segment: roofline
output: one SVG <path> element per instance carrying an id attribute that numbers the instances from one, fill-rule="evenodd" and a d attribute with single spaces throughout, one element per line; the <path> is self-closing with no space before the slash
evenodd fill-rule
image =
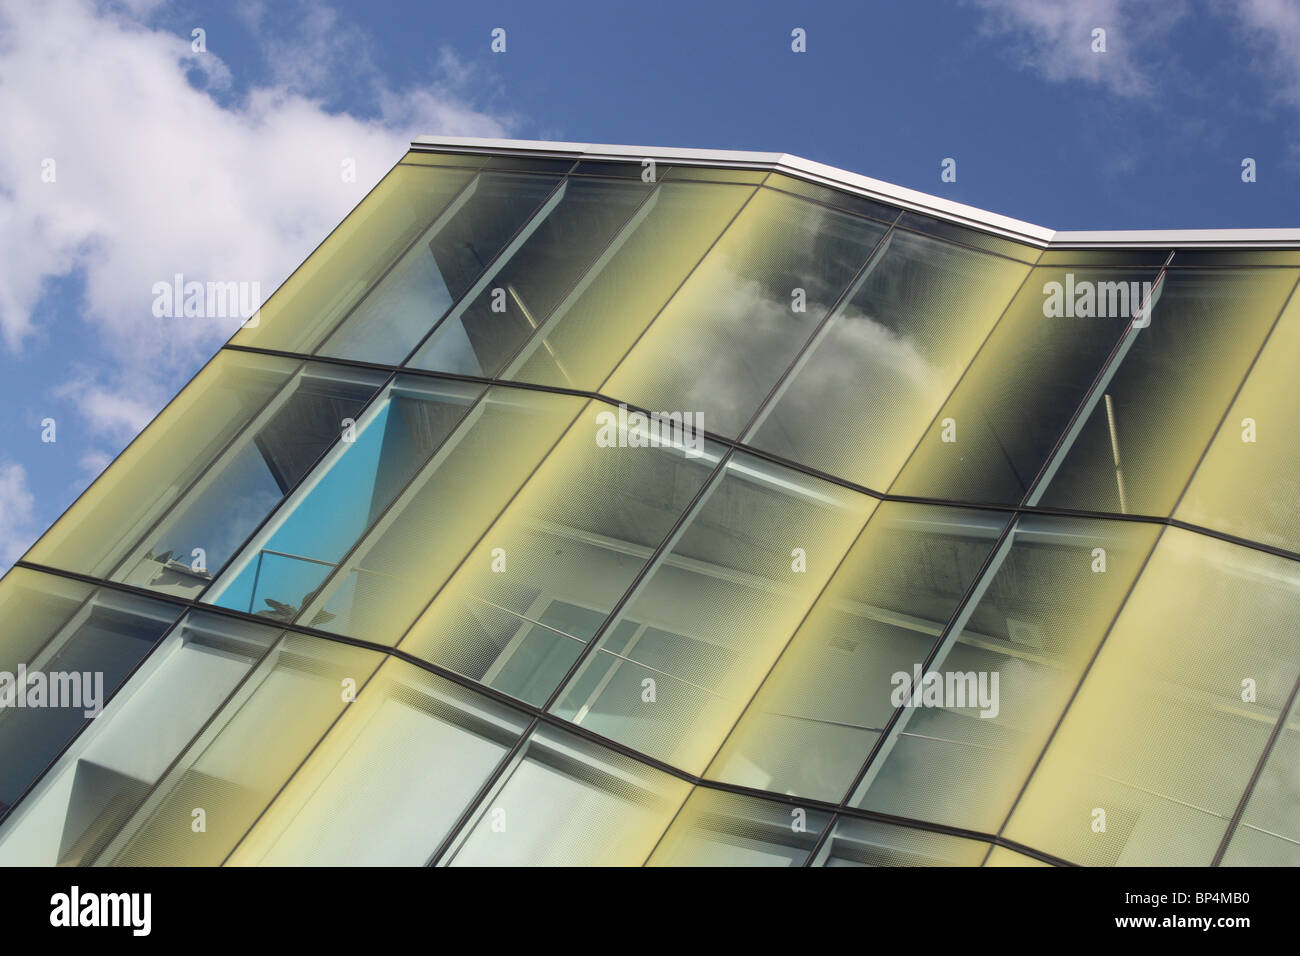
<path id="1" fill-rule="evenodd" d="M 886 203 L 1037 247 L 1114 248 L 1197 248 L 1300 248 L 1300 228 L 1058 231 L 795 156 L 769 152 L 578 143 L 453 136 L 421 136 L 411 142 L 411 150 L 568 157 L 594 160 L 607 159 L 653 158 L 656 162 L 770 170 Z"/>

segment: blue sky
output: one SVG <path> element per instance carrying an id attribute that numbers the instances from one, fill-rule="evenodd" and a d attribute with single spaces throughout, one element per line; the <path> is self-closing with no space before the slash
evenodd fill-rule
<path id="1" fill-rule="evenodd" d="M 172 278 L 257 281 L 268 295 L 396 159 L 413 135 L 436 133 L 787 152 L 1057 229 L 1300 227 L 1300 0 L 973 0 L 966 2 L 493 3 L 187 3 L 0 0 L 0 108 L 9 132 L 0 146 L 0 567 L 6 566 L 55 518 L 232 331 L 230 322 L 155 318 L 151 284 Z M 957 182 L 940 182 L 940 162 L 957 159 Z M 357 182 L 340 182 L 339 163 L 356 160 Z M 490 52 L 491 30 L 506 30 L 506 53 Z M 807 53 L 791 52 L 791 30 L 806 30 Z M 1257 182 L 1241 182 L 1242 158 L 1257 162 Z M 1091 50 L 1096 27 L 1106 29 L 1106 53 Z M 43 419 L 56 422 L 56 442 L 41 441 Z M 193 29 L 203 28 L 206 51 L 192 51 Z"/>

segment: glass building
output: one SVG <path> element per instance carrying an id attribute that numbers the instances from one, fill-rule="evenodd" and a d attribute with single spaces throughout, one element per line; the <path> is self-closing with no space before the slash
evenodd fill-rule
<path id="1" fill-rule="evenodd" d="M 1300 865 L 1300 389 L 1300 232 L 1058 233 L 784 155 L 445 139 L 418 143 L 0 582 L 0 864 L 579 865 Z"/>

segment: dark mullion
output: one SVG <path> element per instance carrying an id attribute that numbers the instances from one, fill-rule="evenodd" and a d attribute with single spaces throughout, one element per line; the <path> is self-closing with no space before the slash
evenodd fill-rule
<path id="1" fill-rule="evenodd" d="M 483 266 L 466 289 L 464 296 L 468 296 L 477 284 L 489 273 L 515 240 L 532 224 L 538 214 L 567 182 L 568 172 L 558 174 L 555 184 L 551 190 L 534 208 L 507 240 Z M 451 314 L 466 300 L 462 297 L 451 302 L 448 307 L 407 353 L 400 363 L 403 368 L 410 363 Z"/>
<path id="2" fill-rule="evenodd" d="M 539 723 L 539 718 L 534 716 L 512 746 L 502 757 L 426 862 L 425 867 L 436 867 L 459 837 L 462 831 L 477 814 L 481 805 L 494 790 L 508 769 L 522 759 L 528 742 Z"/>
<path id="3" fill-rule="evenodd" d="M 1074 703 L 1122 612 L 1142 576 L 1164 533 L 1162 529 L 1157 535 L 1119 603 L 1110 622 L 1080 675 L 1073 690 L 1061 710 L 1037 757 L 1025 777 L 997 832 L 997 836 L 1001 837 L 1012 818 L 1023 797 Z M 985 862 L 989 859 L 986 853 Z"/>
<path id="4" fill-rule="evenodd" d="M 754 438 L 748 434 L 765 409 L 799 367 L 800 363 L 813 347 L 822 333 L 837 316 L 837 310 L 846 305 L 850 295 L 857 291 L 857 286 L 873 263 L 886 247 L 894 230 L 894 225 L 890 224 L 868 253 L 861 265 L 857 268 L 848 282 L 807 336 L 790 361 L 759 403 L 744 425 L 737 430 L 737 443 Z"/>
<path id="5" fill-rule="evenodd" d="M 418 228 L 411 239 L 391 260 L 378 276 L 370 282 L 352 305 L 330 327 L 323 335 L 319 336 L 312 347 L 316 352 L 325 346 L 333 335 L 339 331 L 376 290 L 416 245 L 425 233 L 481 176 L 483 172 L 482 168 L 464 167 L 454 167 L 457 171 L 470 173 L 466 183 L 443 203 L 427 224 Z"/>
<path id="6" fill-rule="evenodd" d="M 1036 266 L 1022 263 L 1027 266 L 1025 275 L 1018 286 L 1013 291 L 986 335 L 965 366 L 942 403 L 931 420 L 921 432 L 911 452 L 899 467 L 887 490 L 891 492 L 925 441 L 932 429 L 956 394 L 969 373 L 993 338 L 1032 276 Z"/>
<path id="7" fill-rule="evenodd" d="M 341 440 L 341 430 L 329 444 L 325 446 L 310 465 L 262 518 L 231 554 L 212 575 L 211 580 L 198 592 L 197 599 L 202 599 L 225 574 L 243 555 L 248 546 L 258 537 L 267 525 L 311 476 L 325 459 L 338 445 Z M 376 388 L 356 412 L 357 418 L 363 417 L 379 399 L 384 396 L 395 380 L 395 373 L 390 373 L 387 379 L 377 384 Z M 159 521 L 172 514 L 184 499 L 178 498 L 176 504 L 167 510 Z M 143 537 L 136 547 L 143 542 Z"/>
<path id="8" fill-rule="evenodd" d="M 426 457 L 412 473 L 384 508 L 369 522 L 361 533 L 347 549 L 313 593 L 312 601 L 304 602 L 294 620 L 303 615 L 315 600 L 324 595 L 331 584 L 343 573 L 349 561 L 367 541 L 373 530 L 380 525 L 402 499 L 410 488 L 421 478 L 425 470 L 441 451 L 457 434 L 484 400 L 490 389 L 484 388 L 473 399 L 445 437 L 434 446 Z M 299 508 L 306 504 L 305 500 L 298 504 Z"/>
<path id="9" fill-rule="evenodd" d="M 1139 318 L 1135 314 L 1121 330 L 1108 356 L 1101 364 L 1092 382 L 1084 393 L 1050 451 L 1044 458 L 1034 478 L 1029 485 L 1021 501 L 1022 506 L 1027 504 L 1044 481 L 1076 424 L 1080 424 L 1086 406 L 1100 387 L 1119 371 L 1128 352 L 1125 344 L 1131 332 L 1136 337 L 1141 331 L 1134 332 L 1133 323 Z M 1147 299 L 1138 310 L 1148 307 L 1154 308 L 1154 302 L 1148 301 L 1161 290 L 1168 264 L 1174 254 L 1171 250 L 1165 264 L 1158 270 Z"/>
<path id="10" fill-rule="evenodd" d="M 285 791 L 343 718 L 350 710 L 362 693 L 391 657 L 386 654 L 376 662 L 374 667 L 357 689 L 355 699 L 345 702 L 343 706 L 289 774 L 273 795 L 262 808 L 222 859 L 221 866 L 225 865 Z"/>
<path id="11" fill-rule="evenodd" d="M 58 762 L 96 718 L 83 718 L 83 723 L 74 731 L 56 753 L 18 795 L 12 804 L 0 814 L 0 827 L 14 811 Z M 101 714 L 106 710 L 120 691 L 132 678 L 144 663 L 173 631 L 189 612 L 173 606 L 176 616 L 158 638 L 110 691 L 105 700 L 101 702 Z M 82 602 L 74 613 L 74 618 L 99 592 L 100 588 L 95 588 Z M 40 650 L 50 645 L 48 640 Z"/>
<path id="12" fill-rule="evenodd" d="M 590 274 L 605 253 L 614 243 L 637 215 L 655 195 L 659 194 L 663 181 L 655 180 L 653 185 L 630 212 L 623 222 L 609 237 L 598 253 L 596 253 L 556 302 L 556 306 L 543 317 L 539 318 L 537 325 L 519 344 L 504 361 L 498 364 L 500 371 L 491 377 L 495 380 L 500 380 L 501 374 L 508 370 L 517 358 L 534 338 L 539 335 L 556 310 L 565 303 L 569 295 L 582 284 L 583 280 Z M 629 180 L 610 177 L 609 182 L 629 182 Z M 574 178 L 572 173 L 568 178 Z"/>
<path id="13" fill-rule="evenodd" d="M 1215 867 L 1220 866 L 1232 839 L 1237 830 L 1258 782 L 1294 708 L 1300 689 L 1300 676 L 1298 676 L 1274 726 L 1263 750 L 1213 857 L 1210 866 Z"/>
<path id="14" fill-rule="evenodd" d="M 555 704 L 569 682 L 591 655 L 604 635 L 612 628 L 619 615 L 639 590 L 642 584 L 658 566 L 661 559 L 675 543 L 678 535 L 687 524 L 716 482 L 722 482 L 722 475 L 733 453 L 729 448 L 719 458 L 717 463 L 634 578 L 543 705 L 541 710 L 546 711 Z"/>
<path id="15" fill-rule="evenodd" d="M 800 864 L 801 868 L 809 868 L 813 866 L 817 856 L 828 841 L 840 818 L 838 807 L 831 815 L 827 823 L 802 863 Z"/>
<path id="16" fill-rule="evenodd" d="M 570 421 L 561 428 L 555 440 L 532 467 L 527 475 L 500 508 L 481 533 L 466 549 L 460 560 L 394 642 L 393 647 L 395 651 L 411 633 L 420 620 L 446 588 L 457 575 L 476 549 L 487 537 L 519 495 L 579 420 L 586 407 L 585 404 Z"/>
<path id="17" fill-rule="evenodd" d="M 1017 521 L 1012 515 L 1007 521 L 953 611 L 947 622 L 927 653 L 921 667 L 922 675 L 926 674 L 949 638 L 955 637 L 954 632 L 967 607 L 981 589 L 983 581 L 1004 548 L 1012 547 L 1011 537 Z M 909 701 L 919 688 L 911 687 L 902 704 L 896 707 L 885 724 L 884 729 L 874 742 L 865 760 L 838 805 L 838 809 L 847 811 L 858 787 L 889 739 L 894 728 L 900 721 Z"/>

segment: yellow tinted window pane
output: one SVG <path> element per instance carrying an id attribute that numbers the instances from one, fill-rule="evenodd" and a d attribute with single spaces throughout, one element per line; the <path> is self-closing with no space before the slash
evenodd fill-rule
<path id="1" fill-rule="evenodd" d="M 1174 516 L 1178 519 L 1294 551 L 1300 551 L 1300 477 L 1295 466 L 1300 459 L 1300 436 L 1295 423 L 1300 420 L 1300 343 L 1300 299 L 1293 298 L 1223 422 Z"/>
<path id="2" fill-rule="evenodd" d="M 874 499 L 738 454 L 709 485 L 699 505 L 563 692 L 554 709 L 565 718 L 693 773 L 703 770 L 792 635 L 874 507 Z"/>
<path id="3" fill-rule="evenodd" d="M 841 817 L 811 865 L 835 867 L 978 866 L 988 849 L 987 844 L 946 834 L 848 817 Z"/>
<path id="4" fill-rule="evenodd" d="M 507 378 L 561 387 L 597 390 L 754 191 L 740 186 L 682 183 L 661 183 L 613 238 L 580 281 L 555 308 L 502 374 Z"/>
<path id="5" fill-rule="evenodd" d="M 878 490 L 886 490 L 953 389 L 1030 269 L 1022 264 L 902 231 L 891 233 L 848 295 L 758 418 L 747 441 L 767 451 Z"/>
<path id="6" fill-rule="evenodd" d="M 673 434 L 650 433 L 644 420 L 619 433 L 620 413 L 603 402 L 591 402 L 530 476 L 401 644 L 404 651 L 443 665 L 538 706 L 544 705 L 592 637 L 712 472 L 722 450 L 699 441 L 671 444 Z"/>
<path id="7" fill-rule="evenodd" d="M 1140 329 L 1083 427 L 1066 452 L 1063 463 L 1039 501 L 1046 506 L 1167 516 L 1180 496 L 1297 278 L 1294 269 L 1169 271 L 1146 328 Z"/>
<path id="8" fill-rule="evenodd" d="M 705 775 L 734 784 L 839 802 L 845 795 L 893 711 L 892 696 L 895 674 L 910 675 L 926 658 L 1009 520 L 1002 514 L 883 502 L 876 510 Z"/>
<path id="9" fill-rule="evenodd" d="M 301 635 L 287 634 L 237 690 L 233 697 L 156 786 L 142 806 L 109 845 L 101 859 L 116 865 L 218 865 L 224 860 L 346 707 L 347 690 L 362 688 L 381 662 L 379 653 Z"/>
<path id="10" fill-rule="evenodd" d="M 551 175 L 522 175 L 487 171 L 474 175 L 436 215 L 346 315 L 318 348 L 318 354 L 394 365 L 401 364 L 459 299 L 478 296 L 500 266 L 535 225 L 548 220 L 562 192 L 561 178 Z M 463 371 L 463 367 L 441 364 L 443 370 Z M 463 331 L 457 344 L 469 349 Z"/>
<path id="11" fill-rule="evenodd" d="M 218 455 L 160 521 L 150 529 L 112 575 L 112 579 L 182 597 L 196 598 L 291 489 L 306 475 L 320 456 L 339 440 L 349 419 L 354 420 L 386 377 L 383 372 L 311 363 L 303 365 Z"/>
<path id="12" fill-rule="evenodd" d="M 372 525 L 391 513 L 392 503 L 457 428 L 474 404 L 481 387 L 461 383 L 402 376 L 393 381 L 368 407 L 359 419 L 345 427 L 341 436 L 306 479 L 260 529 L 204 595 L 205 602 L 285 622 L 301 619 L 305 625 L 329 625 L 333 613 L 320 610 L 317 595 L 333 578 L 337 569 Z"/>
<path id="13" fill-rule="evenodd" d="M 403 661 L 387 660 L 230 857 L 230 865 L 313 866 L 419 866 L 425 864 L 526 726 L 525 718 Z"/>
<path id="14" fill-rule="evenodd" d="M 697 786 L 646 863 L 651 866 L 785 866 L 802 866 L 829 820 L 829 813 Z"/>
<path id="15" fill-rule="evenodd" d="M 311 352 L 437 215 L 474 175 L 472 170 L 398 164 L 263 305 L 255 321 L 249 321 L 231 340 L 236 344 L 303 353 Z"/>
<path id="16" fill-rule="evenodd" d="M 303 619 L 316 622 L 315 627 L 387 644 L 397 642 L 467 555 L 585 404 L 585 399 L 495 388 L 477 403 L 467 398 L 459 424 L 422 465 L 388 510 L 378 517 L 355 547 L 331 573 L 303 613 Z"/>
<path id="17" fill-rule="evenodd" d="M 98 576 L 105 577 L 220 454 L 221 450 L 259 413 L 299 365 L 293 360 L 223 350 L 205 367 L 34 546 L 26 557 L 31 561 Z"/>
<path id="18" fill-rule="evenodd" d="M 0 812 L 17 803 L 21 795 L 89 718 L 96 717 L 112 694 L 181 613 L 179 607 L 104 588 L 96 589 L 55 576 L 19 568 L 11 570 L 0 583 Z"/>
<path id="19" fill-rule="evenodd" d="M 14 810 L 0 830 L 0 866 L 92 865 L 166 771 L 279 635 L 277 630 L 210 614 L 192 611 L 174 627 L 114 694 L 104 711 L 62 752 L 37 785 Z M 6 754 L 4 772 L 12 774 L 14 765 Z M 105 632 L 94 635 L 96 644 L 105 643 Z"/>
<path id="20" fill-rule="evenodd" d="M 1076 862 L 1093 865 L 1207 865 L 1211 860 L 1300 671 L 1294 627 L 1300 608 L 1300 573 L 1293 562 L 1181 530 L 1167 528 L 1005 830 L 1007 837 Z"/>
<path id="21" fill-rule="evenodd" d="M 522 753 L 482 802 L 458 841 L 441 862 L 452 866 L 639 866 L 645 861 L 691 789 L 687 782 L 546 726 L 534 732 Z"/>
<path id="22" fill-rule="evenodd" d="M 1154 543 L 1159 527 L 1141 523 L 1024 515 L 1019 518 L 1010 536 L 995 552 L 966 609 L 922 676 L 920 694 L 908 694 L 915 680 L 897 679 L 899 716 L 864 775 L 852 800 L 853 806 L 996 834 Z"/>
<path id="23" fill-rule="evenodd" d="M 703 413 L 708 431 L 737 437 L 825 314 L 846 289 L 885 232 L 884 224 L 855 217 L 770 190 L 760 189 L 602 387 L 602 393 L 649 409 Z"/>
<path id="24" fill-rule="evenodd" d="M 1132 318 L 1131 301 L 1156 279 L 1157 271 L 1057 267 L 1034 269 L 929 426 L 889 491 L 894 493 L 950 500 L 1018 504 L 1052 457 L 1052 452 Z"/>

